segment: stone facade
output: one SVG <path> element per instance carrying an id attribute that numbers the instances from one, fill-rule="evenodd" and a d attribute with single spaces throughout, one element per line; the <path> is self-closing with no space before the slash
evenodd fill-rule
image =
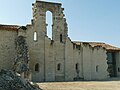
<path id="1" fill-rule="evenodd" d="M 0 69 L 4 68 L 5 69 L 12 69 L 15 59 L 15 57 L 17 53 L 16 49 L 15 40 L 18 36 L 24 36 L 28 47 L 29 55 L 29 67 L 31 71 L 31 77 L 32 81 L 40 82 L 49 81 L 63 81 L 84 80 L 104 80 L 108 78 L 110 73 L 112 72 L 108 71 L 108 66 L 110 66 L 107 59 L 109 55 L 105 54 L 111 52 L 115 52 L 115 56 L 113 56 L 117 59 L 114 59 L 116 62 L 114 71 L 116 72 L 116 76 L 120 76 L 120 72 L 119 68 L 120 64 L 120 49 L 112 46 L 106 47 L 108 46 L 107 44 L 91 42 L 77 42 L 71 41 L 71 40 L 68 36 L 68 29 L 66 20 L 64 16 L 65 16 L 63 12 L 64 8 L 61 7 L 61 3 L 55 3 L 40 1 L 36 1 L 33 5 L 33 17 L 32 22 L 30 25 L 26 25 L 26 30 L 25 30 L 19 27 L 21 26 L 5 25 L 0 25 L 0 36 L 1 34 L 0 43 L 0 60 L 1 66 L 0 64 Z M 47 33 L 46 12 L 49 11 L 52 13 L 52 22 L 53 20 L 52 29 L 52 39 L 48 38 Z M 114 66 L 113 62 L 112 65 Z"/>
<path id="2" fill-rule="evenodd" d="M 12 69 L 12 66 L 14 62 L 16 54 L 15 45 L 15 39 L 17 36 L 17 30 L 11 30 L 11 28 L 7 28 L 10 30 L 5 30 L 5 28 L 1 27 L 0 34 L 1 38 L 0 39 L 0 69 L 4 68 L 8 69 Z"/>

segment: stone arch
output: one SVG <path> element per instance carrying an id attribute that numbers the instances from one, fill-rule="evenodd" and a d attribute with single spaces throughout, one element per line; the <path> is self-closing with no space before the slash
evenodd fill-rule
<path id="1" fill-rule="evenodd" d="M 51 40 L 58 41 L 60 41 L 59 37 L 60 38 L 59 34 L 60 35 L 61 32 L 62 34 L 63 42 L 65 42 L 67 34 L 68 34 L 67 32 L 68 30 L 66 20 L 64 17 L 64 12 L 63 14 L 64 8 L 62 8 L 62 4 L 60 3 L 56 3 L 41 1 L 36 1 L 36 4 L 33 4 L 33 20 L 35 24 L 36 27 L 39 27 L 39 30 L 44 33 L 41 33 L 45 35 L 43 36 L 48 36 Z M 46 19 L 46 12 L 49 12 L 47 11 L 51 12 L 52 16 L 51 14 L 52 18 L 52 24 L 50 26 L 52 30 L 48 30 L 50 31 L 50 36 L 47 34 L 49 33 L 47 29 L 49 27 L 49 23 L 47 26 Z M 57 28 L 58 27 L 60 28 Z"/>
<path id="2" fill-rule="evenodd" d="M 55 10 L 54 8 L 48 7 L 47 7 L 45 11 L 45 12 L 49 11 L 53 14 Z"/>

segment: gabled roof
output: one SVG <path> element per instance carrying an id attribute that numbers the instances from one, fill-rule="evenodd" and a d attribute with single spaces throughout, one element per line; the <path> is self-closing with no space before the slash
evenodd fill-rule
<path id="1" fill-rule="evenodd" d="M 100 42 L 78 42 L 74 41 L 72 42 L 78 45 L 82 44 L 80 43 L 87 44 L 88 44 L 92 46 L 93 47 L 99 46 L 104 48 L 108 51 L 120 51 L 120 48 L 104 43 Z"/>
<path id="2" fill-rule="evenodd" d="M 16 25 L 6 25 L 0 24 L 0 30 L 10 30 L 17 31 L 20 26 Z"/>

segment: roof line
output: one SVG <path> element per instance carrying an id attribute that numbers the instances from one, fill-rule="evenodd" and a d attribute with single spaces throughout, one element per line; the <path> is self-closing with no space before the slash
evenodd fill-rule
<path id="1" fill-rule="evenodd" d="M 47 3 L 56 4 L 63 5 L 60 3 L 54 2 L 56 3 L 52 2 L 43 1 L 39 0 L 41 1 L 37 0 L 36 1 L 36 2 L 40 2 Z"/>
<path id="2" fill-rule="evenodd" d="M 17 29 L 21 26 L 16 25 L 10 25 L 0 24 L 0 30 L 10 30 L 8 31 L 12 30 L 14 31 L 19 30 Z"/>

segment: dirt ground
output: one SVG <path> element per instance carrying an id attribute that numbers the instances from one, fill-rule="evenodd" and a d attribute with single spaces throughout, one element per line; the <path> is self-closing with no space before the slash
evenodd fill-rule
<path id="1" fill-rule="evenodd" d="M 46 90 L 120 90 L 120 81 L 82 81 L 80 82 L 53 82 L 39 83 L 37 84 L 39 85 L 41 89 Z"/>

